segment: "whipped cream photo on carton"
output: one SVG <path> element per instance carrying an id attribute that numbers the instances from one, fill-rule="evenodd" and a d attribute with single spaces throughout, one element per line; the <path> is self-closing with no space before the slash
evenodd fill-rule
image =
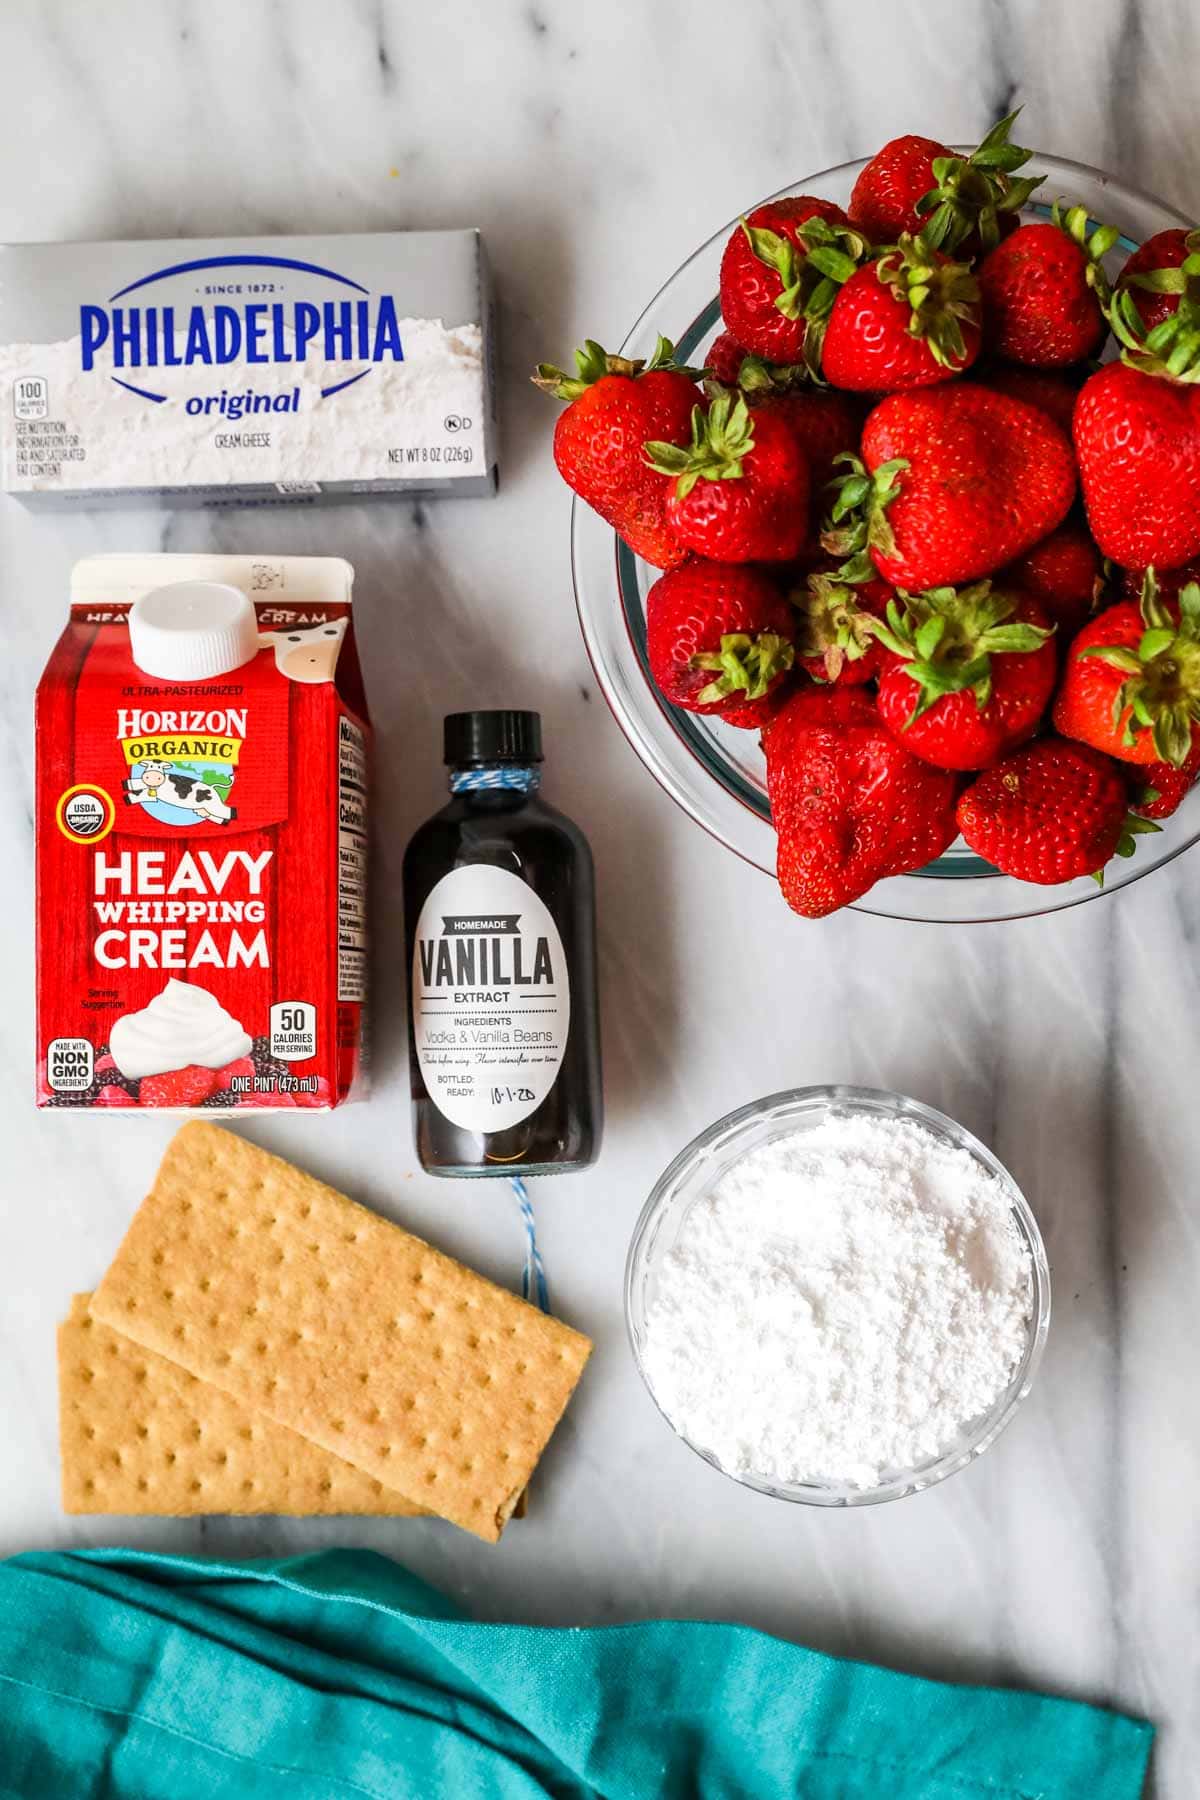
<path id="1" fill-rule="evenodd" d="M 330 1107 L 347 1098 L 359 1075 L 366 982 L 367 757 L 369 725 L 351 617 L 352 567 L 336 557 L 158 555 L 89 557 L 72 571 L 70 618 L 38 687 L 36 714 L 38 1105 L 94 1108 Z"/>
<path id="2" fill-rule="evenodd" d="M 316 236 L 11 245 L 0 248 L 0 455 L 5 489 L 29 502 L 211 503 L 445 492 L 459 496 L 494 492 L 496 480 L 494 313 L 486 256 L 477 230 Z"/>

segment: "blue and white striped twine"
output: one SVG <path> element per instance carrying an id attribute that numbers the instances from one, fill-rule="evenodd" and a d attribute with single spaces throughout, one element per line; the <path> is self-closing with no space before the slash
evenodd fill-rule
<path id="1" fill-rule="evenodd" d="M 509 1179 L 519 1206 L 526 1233 L 526 1258 L 522 1278 L 522 1296 L 528 1301 L 533 1299 L 543 1312 L 550 1312 L 548 1290 L 543 1262 L 537 1241 L 534 1212 L 524 1177 L 514 1176 Z"/>
<path id="2" fill-rule="evenodd" d="M 473 791 L 512 790 L 535 792 L 540 786 L 542 777 L 540 768 L 534 765 L 519 765 L 502 763 L 470 768 L 452 769 L 449 780 L 451 794 Z"/>
<path id="3" fill-rule="evenodd" d="M 537 766 L 499 763 L 479 767 L 453 769 L 450 775 L 450 789 L 453 794 L 472 791 L 507 790 L 534 792 L 541 784 L 541 770 Z M 526 1256 L 522 1279 L 522 1295 L 527 1300 L 534 1299 L 543 1312 L 549 1312 L 548 1290 L 543 1262 L 537 1242 L 535 1217 L 525 1180 L 518 1175 L 509 1179 L 521 1213 L 526 1235 Z"/>

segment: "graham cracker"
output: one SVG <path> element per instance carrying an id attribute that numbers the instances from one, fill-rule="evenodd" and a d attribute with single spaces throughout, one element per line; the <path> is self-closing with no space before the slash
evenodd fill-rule
<path id="1" fill-rule="evenodd" d="M 248 1514 L 358 1514 L 411 1516 L 421 1510 L 395 1491 L 303 1438 L 246 1409 L 228 1395 L 89 1316 L 89 1294 L 77 1294 L 58 1332 L 62 1500 L 66 1513 L 141 1515 Z"/>
<path id="2" fill-rule="evenodd" d="M 91 1315 L 430 1510 L 489 1541 L 497 1541 L 578 1381 L 591 1341 L 308 1175 L 227 1131 L 197 1120 L 179 1130 L 91 1305 Z"/>

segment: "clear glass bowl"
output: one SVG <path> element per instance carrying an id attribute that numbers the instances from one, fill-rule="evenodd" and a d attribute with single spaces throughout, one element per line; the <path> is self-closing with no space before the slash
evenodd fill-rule
<path id="1" fill-rule="evenodd" d="M 831 1508 L 878 1504 L 921 1492 L 966 1467 L 995 1441 L 1031 1389 L 1045 1345 L 1050 1319 L 1050 1274 L 1041 1234 L 1031 1209 L 1009 1173 L 982 1143 L 955 1121 L 920 1102 L 886 1091 L 846 1086 L 817 1086 L 781 1093 L 744 1106 L 716 1122 L 687 1146 L 657 1182 L 635 1228 L 626 1264 L 625 1309 L 628 1332 L 639 1373 L 658 1406 L 644 1362 L 646 1320 L 665 1258 L 676 1244 L 691 1207 L 708 1194 L 723 1174 L 749 1151 L 776 1138 L 812 1129 L 834 1113 L 910 1120 L 941 1139 L 968 1151 L 1002 1184 L 1010 1196 L 1014 1221 L 1031 1254 L 1032 1297 L 1025 1350 L 1010 1382 L 987 1412 L 967 1423 L 939 1456 L 917 1467 L 892 1470 L 876 1488 L 864 1489 L 836 1483 L 793 1483 L 726 1470 L 708 1448 L 678 1433 L 700 1457 L 739 1483 L 776 1498 Z M 659 1405 L 672 1430 L 677 1429 Z"/>
<path id="2" fill-rule="evenodd" d="M 648 674 L 645 639 L 645 594 L 659 572 L 638 560 L 591 510 L 576 501 L 572 515 L 572 565 L 580 622 L 597 679 L 618 722 L 643 762 L 677 803 L 719 841 L 768 874 L 775 873 L 775 841 L 765 789 L 765 767 L 756 734 L 673 708 L 660 697 Z M 880 881 L 857 905 L 859 910 L 899 918 L 953 922 L 1015 918 L 1069 906 L 1110 893 L 1172 860 L 1200 837 L 1200 796 L 1193 794 L 1157 835 L 1139 838 L 1135 857 L 1110 865 L 1103 890 L 1089 877 L 1047 889 L 1001 875 L 960 842 L 920 873 Z M 734 220 L 694 253 L 652 300 L 621 347 L 623 355 L 649 356 L 660 333 L 672 339 L 683 358 L 697 365 L 721 327 L 717 295 L 720 258 Z M 1026 217 L 1046 217 L 1055 197 L 1084 204 L 1093 217 L 1116 225 L 1124 235 L 1108 259 L 1114 274 L 1134 247 L 1155 232 L 1193 223 L 1156 199 L 1087 166 L 1038 154 L 1031 165 L 1048 178 Z M 801 180 L 779 193 L 802 192 L 845 204 L 863 162 L 858 160 Z"/>

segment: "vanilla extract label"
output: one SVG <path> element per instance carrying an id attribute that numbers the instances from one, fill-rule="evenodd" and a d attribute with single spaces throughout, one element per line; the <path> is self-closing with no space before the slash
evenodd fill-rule
<path id="1" fill-rule="evenodd" d="M 548 936 L 540 935 L 533 940 L 521 934 L 519 914 L 507 922 L 445 920 L 445 934 L 439 939 L 417 939 L 422 982 L 426 988 L 461 989 L 494 986 L 532 987 L 552 985 L 556 979 L 554 961 Z"/>
<path id="2" fill-rule="evenodd" d="M 451 870 L 428 895 L 418 922 L 411 975 L 414 1046 L 429 1095 L 440 1111 L 460 1128 L 487 1133 L 509 1128 L 536 1111 L 551 1090 L 561 1065 L 570 1027 L 570 994 L 564 949 L 555 921 L 540 897 L 515 874 L 486 864 Z"/>

